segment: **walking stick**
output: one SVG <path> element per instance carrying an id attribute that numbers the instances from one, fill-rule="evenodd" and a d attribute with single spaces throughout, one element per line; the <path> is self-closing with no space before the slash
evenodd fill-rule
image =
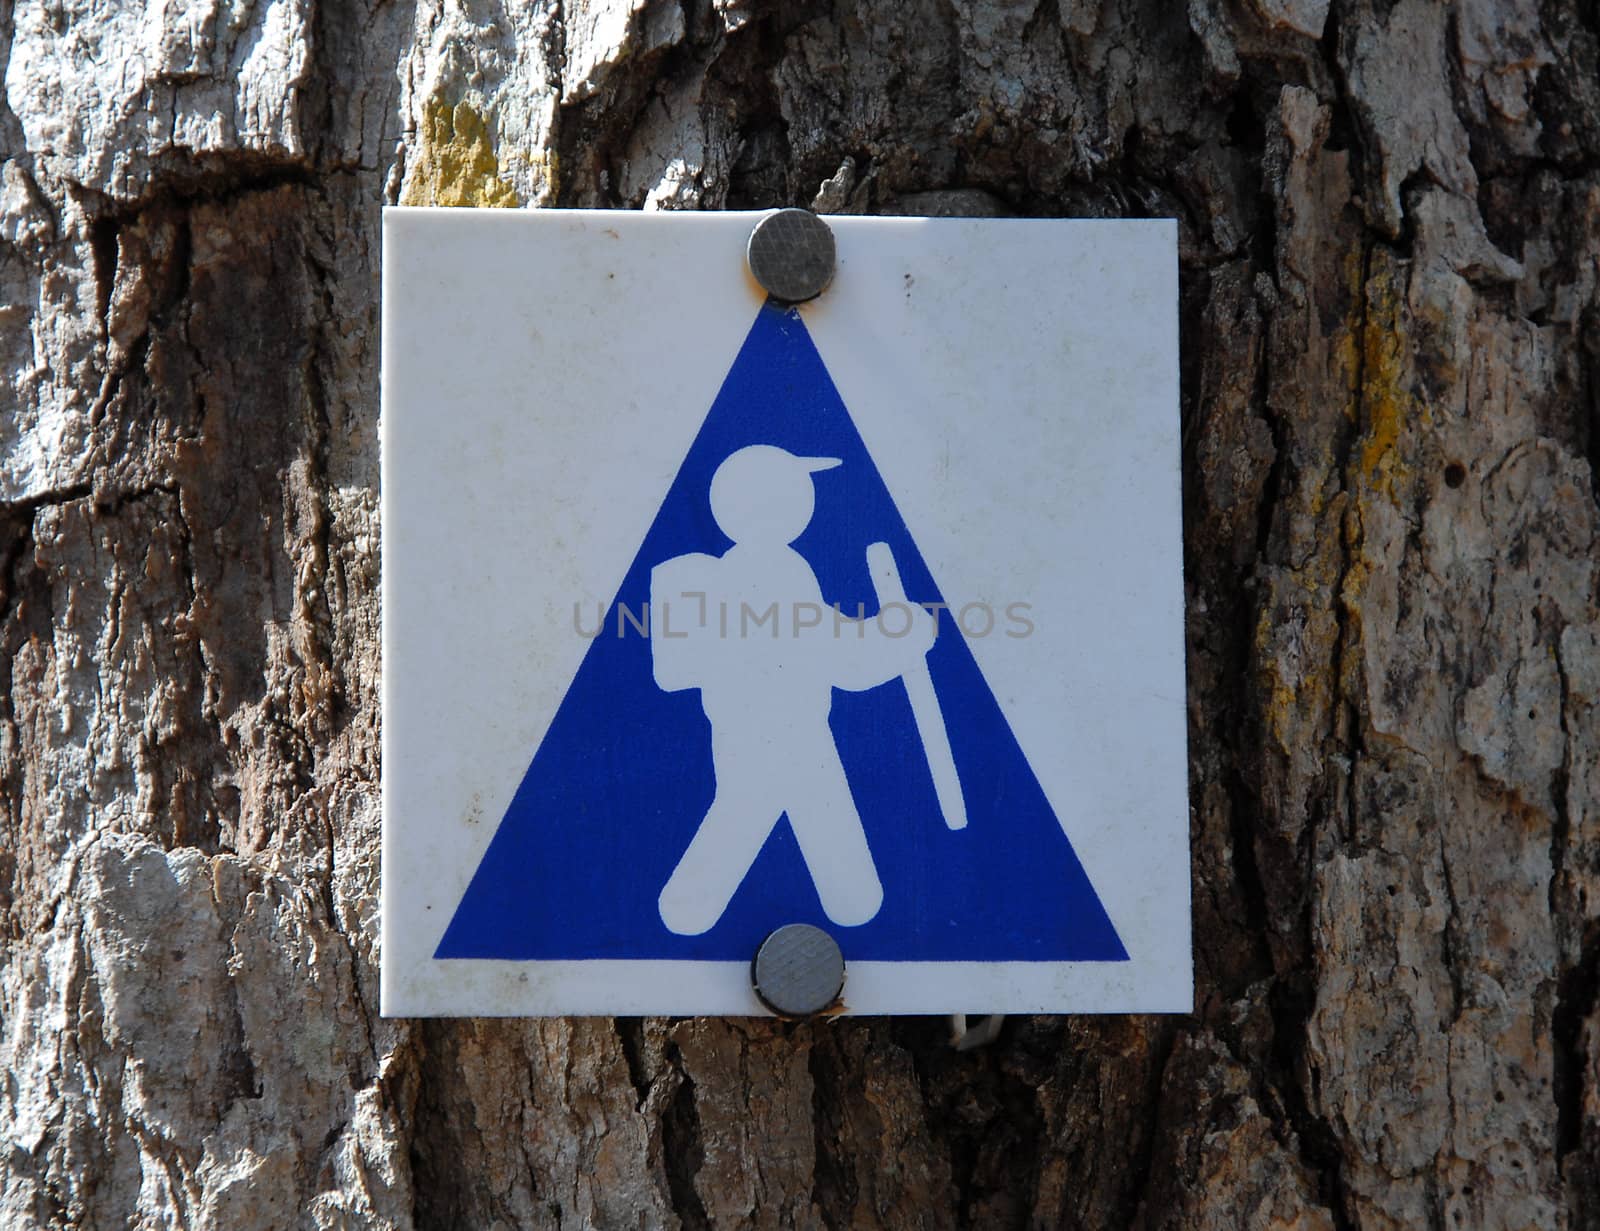
<path id="1" fill-rule="evenodd" d="M 967 813 L 945 722 L 925 659 L 921 659 L 902 674 L 915 722 L 931 772 L 940 809 L 948 829 L 959 830 L 967 826 Z M 893 603 L 909 606 L 895 561 L 888 543 L 876 542 L 867 546 L 867 559 L 880 610 Z"/>

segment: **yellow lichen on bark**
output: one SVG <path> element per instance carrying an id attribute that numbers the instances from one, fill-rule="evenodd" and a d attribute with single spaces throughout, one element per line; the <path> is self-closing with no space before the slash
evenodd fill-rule
<path id="1" fill-rule="evenodd" d="M 1394 480 L 1402 476 L 1398 447 L 1410 402 L 1401 381 L 1406 341 L 1399 328 L 1399 299 L 1388 279 L 1375 275 L 1366 289 L 1368 311 L 1361 332 L 1360 399 L 1365 411 L 1365 437 L 1361 448 L 1359 476 L 1392 496 Z"/>
<path id="2" fill-rule="evenodd" d="M 421 137 L 414 166 L 401 197 L 402 205 L 465 206 L 512 208 L 521 205 L 515 190 L 500 177 L 500 164 L 492 144 L 487 123 L 467 102 L 460 102 L 453 105 L 438 97 L 425 105 Z"/>

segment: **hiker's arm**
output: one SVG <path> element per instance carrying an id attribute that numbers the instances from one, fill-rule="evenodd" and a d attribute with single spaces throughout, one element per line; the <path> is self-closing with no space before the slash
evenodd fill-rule
<path id="1" fill-rule="evenodd" d="M 830 659 L 832 684 L 849 691 L 861 691 L 886 683 L 922 660 L 932 645 L 936 634 L 935 617 L 920 606 L 898 606 L 862 621 L 844 618 L 832 613 L 820 632 L 825 632 L 832 638 Z"/>

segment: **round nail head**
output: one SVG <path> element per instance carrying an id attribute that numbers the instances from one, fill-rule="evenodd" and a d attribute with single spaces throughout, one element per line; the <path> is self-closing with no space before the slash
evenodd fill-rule
<path id="1" fill-rule="evenodd" d="M 774 1013 L 784 1018 L 806 1018 L 818 1013 L 835 1003 L 843 989 L 844 963 L 838 944 L 822 929 L 806 924 L 789 924 L 771 933 L 761 945 L 753 961 L 752 976 L 757 997 Z"/>
<path id="2" fill-rule="evenodd" d="M 751 233 L 747 249 L 748 262 L 753 276 L 772 298 L 785 303 L 799 303 L 815 298 L 827 287 L 833 275 L 836 261 L 835 241 L 830 228 L 820 217 L 808 210 L 790 208 L 776 211 L 761 219 Z"/>

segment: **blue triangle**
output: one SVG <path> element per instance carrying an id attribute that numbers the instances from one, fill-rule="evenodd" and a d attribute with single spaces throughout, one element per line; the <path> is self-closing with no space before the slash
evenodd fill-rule
<path id="1" fill-rule="evenodd" d="M 720 554 L 731 545 L 712 519 L 708 494 L 713 471 L 734 450 L 757 443 L 843 460 L 843 466 L 818 476 L 816 517 L 794 546 L 818 573 L 825 602 L 877 611 L 864 551 L 875 540 L 889 543 L 911 597 L 942 597 L 796 312 L 770 304 L 763 308 L 606 614 L 605 633 L 592 642 L 436 952 L 436 958 L 749 960 L 764 937 L 783 923 L 812 922 L 836 937 L 847 960 L 966 961 L 1121 961 L 1128 956 L 965 642 L 946 613 L 928 661 L 967 801 L 969 827 L 955 832 L 945 827 L 904 686 L 898 679 L 864 692 L 835 691 L 830 723 L 885 891 L 881 911 L 861 927 L 840 928 L 827 920 L 787 820 L 778 823 L 719 923 L 699 936 L 674 935 L 659 918 L 657 897 L 705 814 L 714 792 L 710 733 L 697 690 L 665 693 L 653 682 L 650 643 L 626 623 L 618 637 L 618 603 L 638 614 L 648 599 L 651 566 L 689 552 Z"/>

